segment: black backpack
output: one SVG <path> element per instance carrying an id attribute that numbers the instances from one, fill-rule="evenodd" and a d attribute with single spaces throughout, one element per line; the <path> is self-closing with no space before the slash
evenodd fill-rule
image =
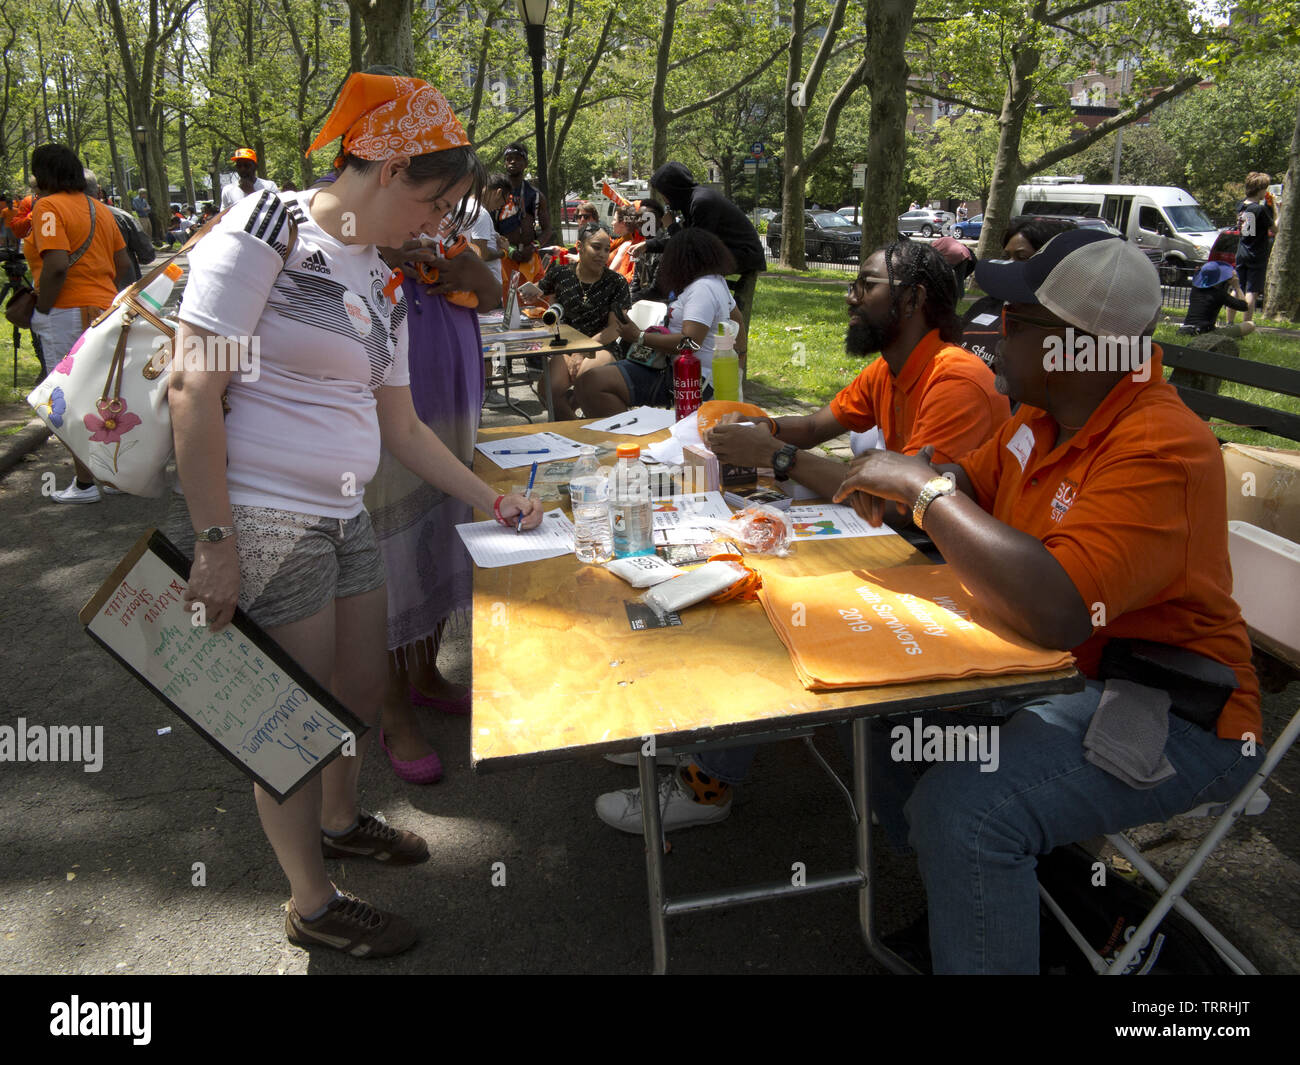
<path id="1" fill-rule="evenodd" d="M 1088 943 L 1108 961 L 1116 957 L 1160 896 L 1137 874 L 1120 872 L 1107 862 L 1104 886 L 1093 886 L 1093 864 L 1099 860 L 1077 844 L 1070 844 L 1038 858 L 1037 879 L 1071 920 Z M 1140 975 L 1231 975 L 1233 971 L 1198 930 L 1177 912 L 1169 912 L 1155 930 L 1148 945 L 1136 955 L 1127 972 Z M 1089 962 L 1045 904 L 1040 904 L 1040 970 L 1042 974 L 1088 975 L 1093 972 Z"/>

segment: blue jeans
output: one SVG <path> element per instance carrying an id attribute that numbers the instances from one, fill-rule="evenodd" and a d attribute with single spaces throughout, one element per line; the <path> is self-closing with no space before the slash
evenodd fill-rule
<path id="1" fill-rule="evenodd" d="M 884 829 L 897 840 L 904 829 L 917 856 L 928 899 L 931 948 L 935 973 L 1039 973 L 1037 857 L 1057 847 L 1142 824 L 1165 821 L 1203 803 L 1230 801 L 1262 763 L 1263 748 L 1247 758 L 1239 741 L 1229 741 L 1171 714 L 1165 753 L 1177 774 L 1152 789 L 1135 789 L 1085 760 L 1082 744 L 1104 686 L 1091 680 L 1083 692 L 1052 696 L 1020 705 L 1000 727 L 997 771 L 983 773 L 975 761 L 936 763 L 916 776 L 916 765 L 890 761 L 889 729 L 907 718 L 872 723 L 872 805 Z M 693 759 L 704 771 L 733 784 L 745 779 L 757 748 L 753 746 L 702 752 Z M 990 716 L 938 711 L 921 716 L 923 724 L 990 723 Z"/>
<path id="2" fill-rule="evenodd" d="M 1085 760 L 1081 742 L 1100 699 L 1102 686 L 1091 681 L 1083 692 L 1055 696 L 1025 705 L 1000 728 L 1000 762 L 996 772 L 981 773 L 976 762 L 938 763 L 919 778 L 904 808 L 928 897 L 931 948 L 935 973 L 1038 973 L 1037 856 L 1062 845 L 1141 824 L 1164 821 L 1208 801 L 1229 801 L 1259 767 L 1263 751 L 1245 757 L 1241 741 L 1227 740 L 1171 714 L 1165 753 L 1177 775 L 1145 791 L 1133 788 Z"/>

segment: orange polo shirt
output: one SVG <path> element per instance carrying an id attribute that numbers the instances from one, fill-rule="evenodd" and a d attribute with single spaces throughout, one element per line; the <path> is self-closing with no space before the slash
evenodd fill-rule
<path id="1" fill-rule="evenodd" d="M 978 503 L 1000 521 L 1039 538 L 1073 582 L 1088 610 L 1102 623 L 1088 640 L 1072 650 L 1083 673 L 1095 677 L 1104 645 L 1112 638 L 1146 639 L 1186 648 L 1232 667 L 1240 684 L 1219 715 L 1216 732 L 1221 738 L 1263 737 L 1259 693 L 1246 626 L 1231 595 L 1233 584 L 1228 552 L 1225 475 L 1217 441 L 1203 422 L 1187 408 L 1163 378 L 1161 348 L 1154 346 L 1149 380 L 1122 377 L 1073 438 L 1054 448 L 1058 425 L 1044 410 L 1023 405 L 990 441 L 958 461 L 972 481 Z"/>
<path id="2" fill-rule="evenodd" d="M 912 351 L 896 379 L 883 356 L 864 368 L 830 403 L 831 414 L 847 429 L 862 432 L 879 425 L 888 450 L 914 454 L 925 444 L 935 447 L 934 462 L 949 462 L 984 443 L 1010 417 L 1009 399 L 996 391 L 994 374 L 978 357 L 960 347 L 942 340 L 937 329 L 928 332 Z"/>

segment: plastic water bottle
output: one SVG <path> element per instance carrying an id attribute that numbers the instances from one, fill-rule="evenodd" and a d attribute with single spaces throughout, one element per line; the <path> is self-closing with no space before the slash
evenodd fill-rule
<path id="1" fill-rule="evenodd" d="M 609 484 L 597 460 L 594 446 L 583 446 L 573 468 L 569 485 L 570 498 L 575 528 L 575 556 L 582 563 L 603 563 L 613 558 L 613 542 L 608 501 Z"/>
<path id="2" fill-rule="evenodd" d="M 635 444 L 620 444 L 617 448 L 618 461 L 611 477 L 609 510 L 613 533 L 613 547 L 615 558 L 654 554 L 652 529 L 653 517 L 648 472 L 639 460 L 640 448 Z"/>
<path id="3" fill-rule="evenodd" d="M 156 314 L 160 314 L 170 295 L 175 284 L 183 275 L 182 269 L 176 263 L 170 263 L 149 285 L 139 292 L 138 299 Z"/>
<path id="4" fill-rule="evenodd" d="M 738 323 L 730 320 L 718 323 L 712 362 L 712 371 L 714 399 L 722 401 L 741 401 L 742 397 L 738 354 L 733 349 L 739 329 Z"/>

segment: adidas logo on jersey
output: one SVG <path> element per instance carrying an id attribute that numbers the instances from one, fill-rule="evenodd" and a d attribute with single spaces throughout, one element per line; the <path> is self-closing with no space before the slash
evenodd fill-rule
<path id="1" fill-rule="evenodd" d="M 329 274 L 330 270 L 322 253 L 316 250 L 301 263 L 301 268 L 312 271 L 324 274 Z"/>

